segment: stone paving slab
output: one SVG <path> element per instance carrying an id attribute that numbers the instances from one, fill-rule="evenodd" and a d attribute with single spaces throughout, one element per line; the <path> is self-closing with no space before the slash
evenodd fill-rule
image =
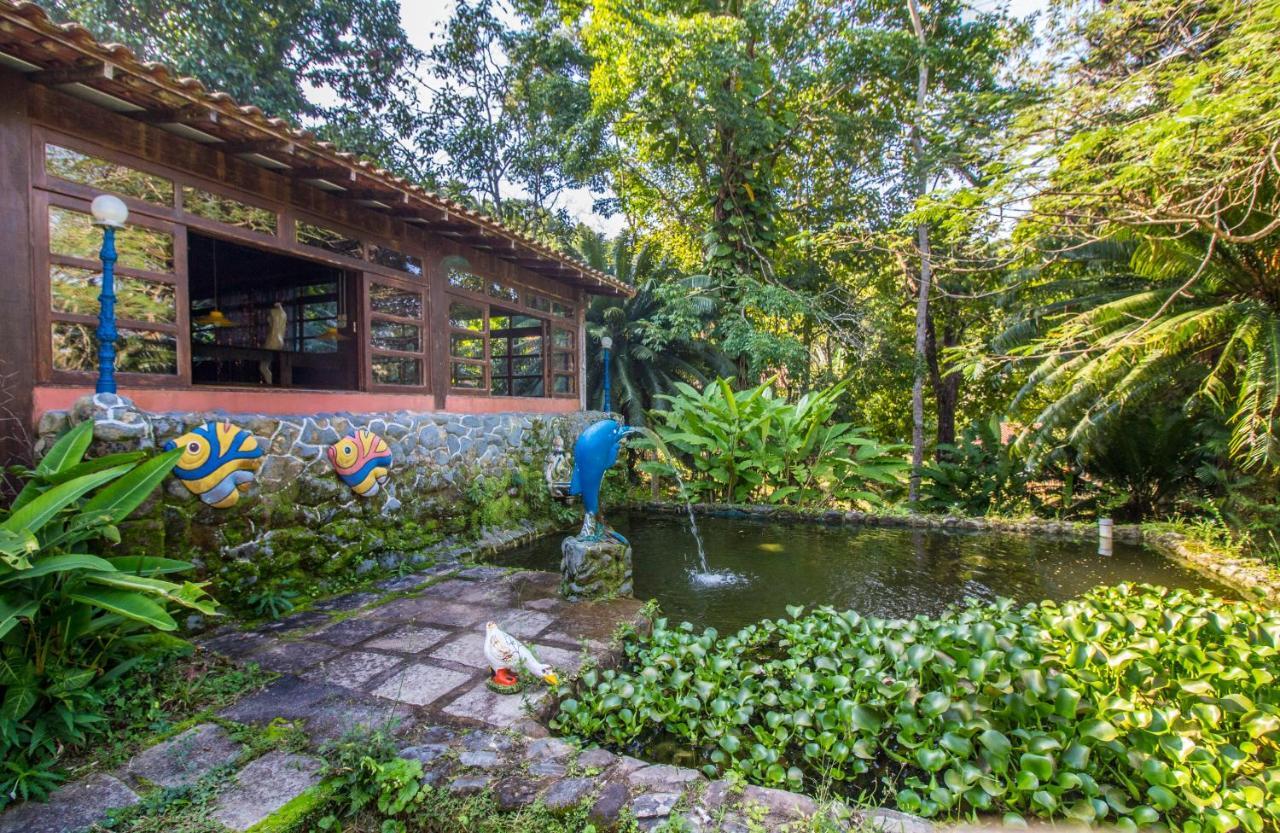
<path id="1" fill-rule="evenodd" d="M 429 705 L 470 679 L 472 675 L 435 665 L 419 662 L 408 665 L 401 671 L 385 680 L 370 693 L 384 698 L 420 706 Z"/>
<path id="2" fill-rule="evenodd" d="M 244 831 L 266 818 L 320 780 L 321 761 L 314 757 L 276 751 L 266 754 L 247 765 L 237 776 L 234 784 L 220 795 L 213 809 L 212 818 L 235 831 Z"/>
<path id="3" fill-rule="evenodd" d="M 171 788 L 189 785 L 215 769 L 233 762 L 243 750 L 243 745 L 231 740 L 224 729 L 216 724 L 207 723 L 195 726 L 138 754 L 122 768 L 121 773 L 137 785 L 151 784 Z"/>
<path id="4" fill-rule="evenodd" d="M 239 722 L 262 726 L 277 718 L 300 722 L 310 738 L 314 747 L 338 738 L 357 726 L 373 727 L 389 723 L 407 731 L 415 722 L 413 711 L 403 704 L 366 696 L 338 685 L 308 680 L 287 674 L 259 692 L 241 700 L 219 713 L 220 717 Z"/>
<path id="5" fill-rule="evenodd" d="M 377 677 L 405 663 L 402 658 L 386 654 L 360 651 L 352 651 L 320 664 L 303 673 L 304 678 L 333 684 L 352 689 L 359 689 Z"/>
<path id="6" fill-rule="evenodd" d="M 141 799 L 120 780 L 109 775 L 98 773 L 67 785 L 56 791 L 47 803 L 29 802 L 9 808 L 0 818 L 0 833 L 79 833 L 105 817 L 109 810 L 130 806 Z"/>
<path id="7" fill-rule="evenodd" d="M 314 640 L 341 647 L 351 647 L 394 628 L 394 624 L 387 620 L 355 618 L 341 621 L 315 632 L 311 637 Z"/>
<path id="8" fill-rule="evenodd" d="M 437 644 L 450 635 L 450 631 L 438 628 L 413 625 L 404 625 L 367 643 L 366 647 L 411 654 L 420 653 Z"/>

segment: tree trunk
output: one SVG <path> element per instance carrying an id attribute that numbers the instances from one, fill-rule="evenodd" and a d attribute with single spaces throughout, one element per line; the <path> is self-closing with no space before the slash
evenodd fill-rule
<path id="1" fill-rule="evenodd" d="M 936 443 L 940 445 L 954 445 L 956 436 L 955 421 L 961 378 L 960 372 L 953 370 L 944 376 L 942 372 L 934 316 L 931 309 L 927 322 L 926 357 L 936 410 Z M 943 350 L 956 346 L 960 338 L 952 326 L 944 326 L 942 344 Z M 943 456 L 941 450 L 935 447 L 935 461 Z"/>
<path id="2" fill-rule="evenodd" d="M 916 316 L 914 378 L 912 396 L 913 429 L 912 434 L 912 465 L 909 489 L 909 499 L 913 504 L 918 500 L 924 449 L 924 409 L 923 396 L 926 368 L 927 326 L 932 269 L 929 230 L 927 224 L 921 223 L 917 228 L 917 242 L 920 258 L 920 272 Z M 928 174 L 924 156 L 924 137 L 921 124 L 927 102 L 929 71 L 925 53 L 927 44 L 917 0 L 907 0 L 912 26 L 918 43 L 919 59 L 916 110 L 911 130 L 911 142 L 914 158 L 916 198 L 923 198 L 927 192 Z"/>

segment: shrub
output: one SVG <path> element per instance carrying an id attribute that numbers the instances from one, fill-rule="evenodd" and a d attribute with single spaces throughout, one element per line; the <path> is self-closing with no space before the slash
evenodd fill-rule
<path id="1" fill-rule="evenodd" d="M 844 383 L 806 394 L 794 402 L 776 397 L 770 381 L 750 390 L 734 392 L 723 378 L 700 392 L 683 383 L 677 384 L 679 395 L 659 397 L 669 402 L 670 410 L 655 411 L 653 429 L 669 453 L 674 451 L 686 474 L 686 487 L 692 499 L 738 503 L 759 501 L 798 505 L 828 504 L 832 501 L 879 503 L 882 492 L 898 487 L 907 467 L 902 446 L 882 445 L 851 424 L 832 421 L 845 387 Z M 642 464 L 644 470 L 657 474 L 673 473 L 668 461 Z"/>
<path id="2" fill-rule="evenodd" d="M 86 421 L 59 439 L 33 471 L 19 472 L 27 482 L 10 507 L 0 513 L 0 753 L 5 763 L 0 775 L 0 807 L 11 797 L 43 797 L 55 781 L 48 764 L 65 745 L 81 744 L 103 725 L 95 683 L 117 678 L 141 658 L 137 652 L 149 632 L 176 630 L 177 624 L 166 608 L 173 604 L 212 615 L 215 607 L 199 584 L 170 582 L 156 576 L 186 571 L 193 565 L 164 558 L 133 556 L 104 557 L 90 552 L 121 539 L 117 526 L 146 499 L 175 463 L 178 451 L 149 458 L 136 452 L 83 460 L 92 438 L 93 423 Z"/>
<path id="3" fill-rule="evenodd" d="M 726 638 L 658 620 L 651 637 L 629 639 L 625 670 L 589 671 L 574 698 L 562 700 L 552 726 L 566 733 L 624 747 L 666 739 L 699 751 L 709 774 L 732 770 L 761 785 L 811 788 L 830 782 L 839 792 L 894 800 L 899 808 L 928 817 L 1004 811 L 1012 823 L 1026 816 L 1064 817 L 1131 830 L 1162 820 L 1180 831 L 1260 831 L 1280 825 L 1280 769 L 1276 762 L 1280 727 L 1280 692 L 1274 685 L 1280 650 L 1280 613 L 1179 590 L 1124 585 L 1097 589 L 1075 601 L 1015 607 L 1011 601 L 957 608 L 937 619 L 881 620 L 824 608 L 802 617 L 800 608 L 789 609 L 793 619 L 761 622 Z"/>

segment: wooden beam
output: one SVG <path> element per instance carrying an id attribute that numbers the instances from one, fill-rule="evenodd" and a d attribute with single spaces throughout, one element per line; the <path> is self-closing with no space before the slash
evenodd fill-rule
<path id="1" fill-rule="evenodd" d="M 230 141 L 214 146 L 219 150 L 229 155 L 246 154 L 283 153 L 291 155 L 296 146 L 292 141 L 273 139 Z"/>
<path id="2" fill-rule="evenodd" d="M 376 200 L 395 203 L 407 202 L 407 195 L 390 187 L 384 188 L 348 188 L 341 196 L 359 200 Z"/>
<path id="3" fill-rule="evenodd" d="M 219 117 L 217 111 L 201 106 L 190 106 L 174 109 L 155 110 L 129 115 L 148 124 L 183 124 L 218 123 Z"/>
<path id="4" fill-rule="evenodd" d="M 279 173 L 298 179 L 322 179 L 340 185 L 345 181 L 352 182 L 356 181 L 356 172 L 334 166 L 319 166 L 313 165 L 293 167 Z"/>
<path id="5" fill-rule="evenodd" d="M 115 66 L 105 62 L 93 62 L 95 63 L 72 67 L 37 71 L 27 74 L 26 79 L 32 82 L 45 85 L 61 85 L 102 80 L 113 80 L 115 76 Z"/>

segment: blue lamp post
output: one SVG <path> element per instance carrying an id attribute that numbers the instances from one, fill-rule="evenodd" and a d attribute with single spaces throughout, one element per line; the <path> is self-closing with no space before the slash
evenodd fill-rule
<path id="1" fill-rule="evenodd" d="M 603 336 L 600 340 L 603 352 L 603 411 L 607 413 L 611 411 L 610 364 L 610 353 L 612 346 L 612 339 L 608 336 Z"/>
<path id="2" fill-rule="evenodd" d="M 114 267 L 117 257 L 115 246 L 115 230 L 125 226 L 128 216 L 128 209 L 121 200 L 113 196 L 104 194 L 92 200 L 91 209 L 94 224 L 103 228 L 103 241 L 100 253 L 102 268 L 99 320 L 97 331 L 99 369 L 95 392 L 115 394 L 117 389 L 114 374 L 117 334 L 115 322 Z"/>

